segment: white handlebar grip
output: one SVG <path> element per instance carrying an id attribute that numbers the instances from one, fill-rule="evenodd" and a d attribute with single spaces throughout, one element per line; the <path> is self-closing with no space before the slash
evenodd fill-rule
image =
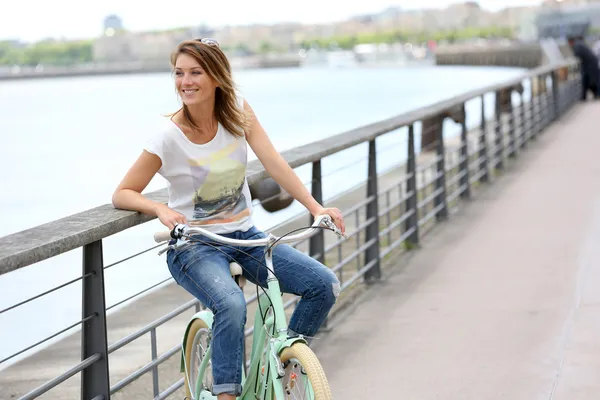
<path id="1" fill-rule="evenodd" d="M 163 232 L 158 232 L 154 234 L 154 238 L 155 242 L 159 243 L 171 240 L 172 239 L 171 235 L 171 231 L 161 231 Z"/>

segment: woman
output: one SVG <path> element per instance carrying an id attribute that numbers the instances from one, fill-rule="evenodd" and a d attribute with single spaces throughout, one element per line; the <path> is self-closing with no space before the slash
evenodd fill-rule
<path id="1" fill-rule="evenodd" d="M 147 144 L 114 193 L 113 202 L 115 207 L 155 215 L 169 229 L 180 223 L 199 226 L 216 233 L 239 239 L 257 238 L 266 236 L 253 225 L 251 197 L 245 175 L 248 143 L 272 178 L 292 196 L 306 207 L 313 216 L 329 214 L 342 233 L 345 229 L 341 212 L 335 208 L 323 208 L 311 195 L 294 172 L 273 146 L 249 104 L 236 93 L 229 62 L 214 38 L 181 42 L 171 57 L 176 88 L 183 105 Z M 245 249 L 251 256 L 224 246 L 218 250 L 205 244 L 197 243 L 182 250 L 170 250 L 167 254 L 168 267 L 176 282 L 193 295 L 214 313 L 212 366 L 214 383 L 213 392 L 219 400 L 232 399 L 241 394 L 241 371 L 246 309 L 244 295 L 229 274 L 229 264 L 232 257 L 242 266 L 245 278 L 266 287 L 266 270 L 251 257 L 261 260 L 264 248 Z M 322 264 L 287 245 L 278 245 L 273 252 L 274 270 L 284 292 L 299 295 L 301 299 L 290 321 L 288 334 L 314 336 L 335 302 L 340 290 L 340 284 L 334 273 Z M 157 172 L 168 181 L 169 195 L 168 205 L 157 203 L 144 197 L 141 193 Z"/>

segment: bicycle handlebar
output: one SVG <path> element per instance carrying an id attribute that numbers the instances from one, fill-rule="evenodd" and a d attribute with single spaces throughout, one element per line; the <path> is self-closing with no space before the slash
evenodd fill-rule
<path id="1" fill-rule="evenodd" d="M 200 234 L 219 243 L 230 245 L 247 247 L 266 246 L 272 241 L 272 238 L 266 238 L 246 240 L 233 239 L 225 237 L 202 228 L 196 227 L 189 227 L 188 225 L 178 224 L 170 231 L 162 231 L 154 234 L 154 240 L 158 243 L 164 242 L 173 239 L 179 239 L 185 236 Z M 318 232 L 317 228 L 323 224 L 328 228 L 340 236 L 344 236 L 335 225 L 328 214 L 324 214 L 317 217 L 312 225 L 303 232 L 283 237 L 278 243 L 286 243 L 297 242 L 309 238 Z"/>

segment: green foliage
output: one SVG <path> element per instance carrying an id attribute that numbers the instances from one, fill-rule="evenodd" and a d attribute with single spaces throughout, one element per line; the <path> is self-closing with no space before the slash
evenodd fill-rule
<path id="1" fill-rule="evenodd" d="M 450 30 L 430 32 L 415 32 L 399 30 L 356 35 L 340 36 L 335 36 L 328 38 L 323 38 L 301 41 L 300 46 L 305 49 L 312 48 L 331 49 L 335 48 L 350 49 L 356 45 L 370 43 L 374 44 L 402 42 L 423 43 L 427 42 L 428 40 L 453 42 L 463 40 L 479 38 L 509 38 L 513 37 L 513 30 L 508 27 L 489 26 L 491 27 L 476 28 L 472 27 L 455 30 Z"/>
<path id="2" fill-rule="evenodd" d="M 372 44 L 406 42 L 418 44 L 425 43 L 429 40 L 453 42 L 478 38 L 509 38 L 513 36 L 513 30 L 507 27 L 492 26 L 480 28 L 469 27 L 460 29 L 442 31 L 422 32 L 398 30 L 328 37 L 305 40 L 298 44 L 301 48 L 342 49 L 350 49 L 359 44 Z M 22 65 L 35 66 L 39 64 L 61 66 L 93 62 L 93 40 L 75 41 L 61 41 L 47 40 L 24 46 L 5 41 L 0 41 L 0 65 Z M 277 52 L 284 52 L 288 50 L 278 47 L 267 41 L 263 41 L 257 46 L 250 46 L 244 42 L 227 48 L 227 51 L 233 51 L 244 54 L 252 54 L 256 51 L 263 54 Z M 171 31 L 181 31 L 187 28 L 179 28 Z"/>
<path id="3" fill-rule="evenodd" d="M 267 41 L 262 41 L 259 46 L 259 52 L 263 54 L 265 54 L 271 52 L 273 49 L 273 47 L 271 43 Z"/>
<path id="4" fill-rule="evenodd" d="M 85 63 L 93 61 L 92 40 L 63 42 L 50 40 L 35 43 L 31 45 L 21 47 L 8 42 L 0 42 L 0 65 L 13 65 L 17 64 L 22 65 L 35 66 L 39 64 L 48 65 L 58 65 L 60 66 Z"/>

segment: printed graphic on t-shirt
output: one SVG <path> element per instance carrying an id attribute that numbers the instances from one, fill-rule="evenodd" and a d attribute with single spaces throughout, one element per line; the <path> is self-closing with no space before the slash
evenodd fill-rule
<path id="1" fill-rule="evenodd" d="M 245 161 L 246 157 L 246 148 L 240 140 L 234 140 L 231 144 L 205 158 L 188 160 L 196 189 L 193 199 L 194 208 L 193 213 L 193 220 L 188 222 L 192 225 L 220 224 L 237 221 L 250 215 L 249 208 L 242 191 L 244 186 L 246 169 Z"/>

